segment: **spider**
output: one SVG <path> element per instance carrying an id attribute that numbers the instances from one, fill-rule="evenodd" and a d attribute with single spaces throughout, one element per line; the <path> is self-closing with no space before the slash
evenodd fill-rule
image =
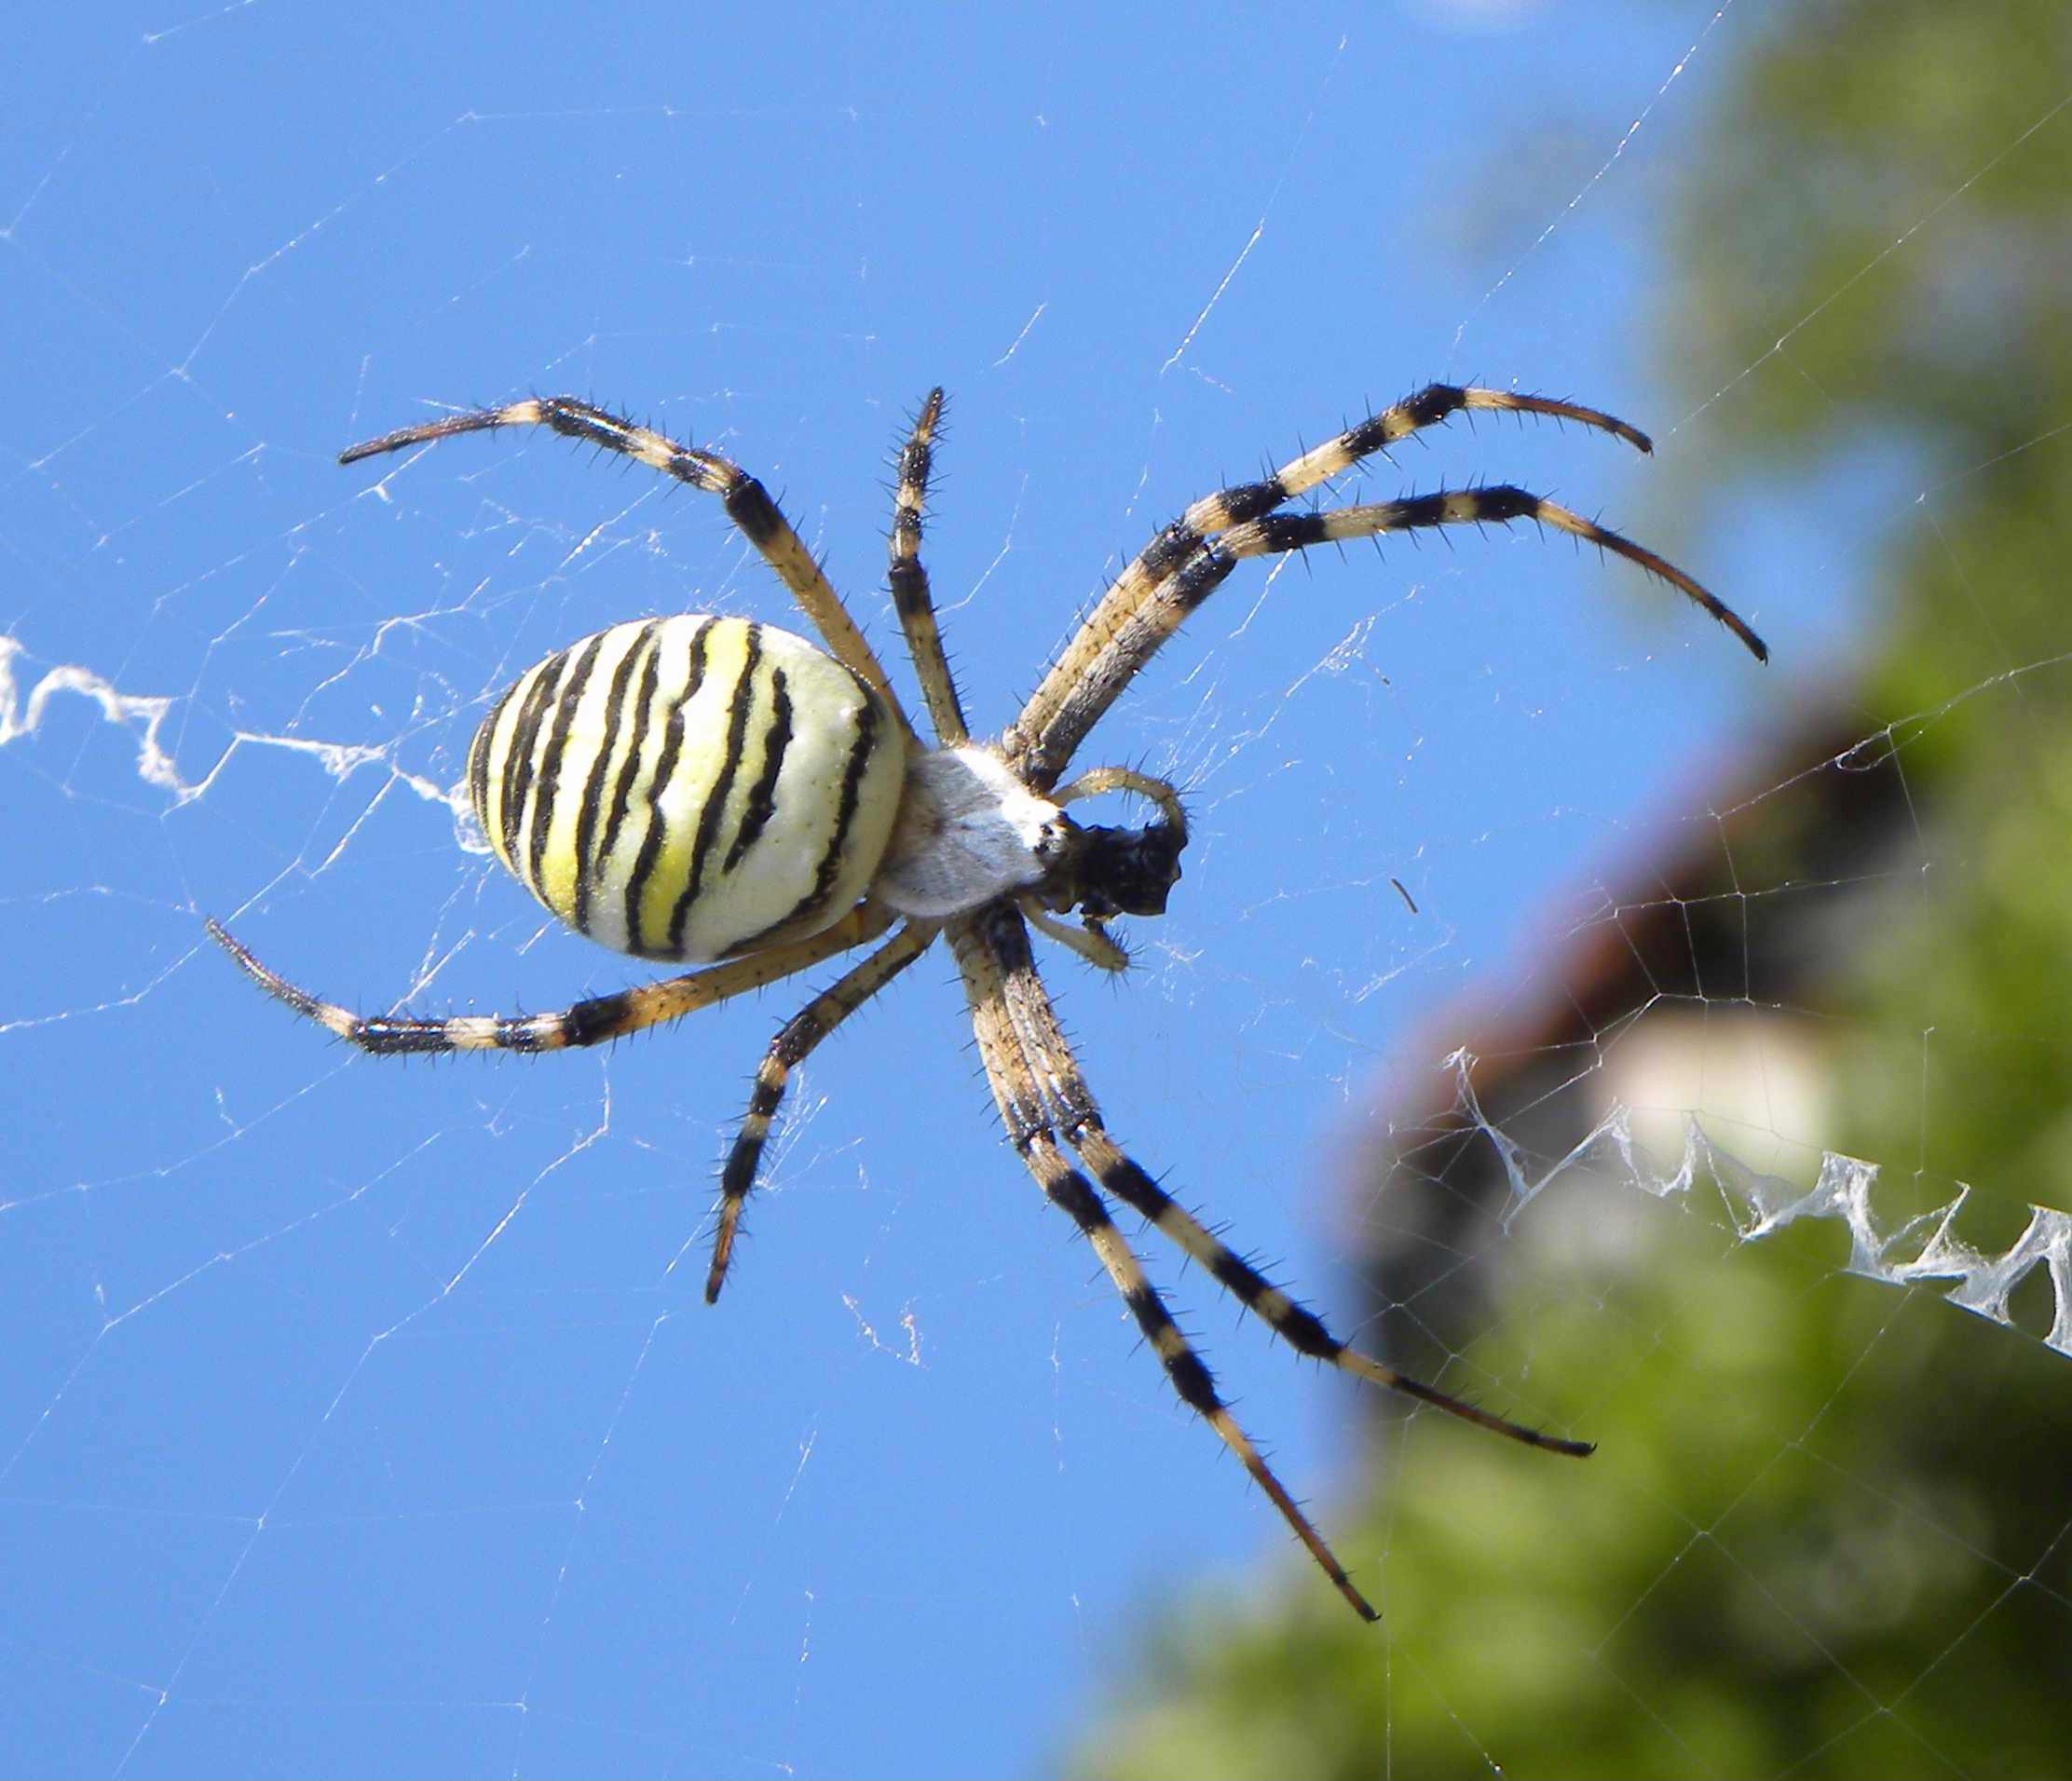
<path id="1" fill-rule="evenodd" d="M 1601 546 L 1681 591 L 1765 660 L 1766 647 L 1740 618 L 1660 555 L 1515 485 L 1489 485 L 1308 512 L 1277 510 L 1375 453 L 1465 410 L 1570 419 L 1650 452 L 1648 437 L 1604 412 L 1537 396 L 1434 383 L 1256 482 L 1206 496 L 1157 535 L 1094 605 L 1014 721 L 995 741 L 973 741 L 938 630 L 920 544 L 943 391 L 926 397 L 899 455 L 889 585 L 936 740 L 924 743 L 843 601 L 760 483 L 729 460 L 566 396 L 533 399 L 395 430 L 342 453 L 345 464 L 468 433 L 532 425 L 625 455 L 720 498 L 729 518 L 784 582 L 826 646 L 754 620 L 693 614 L 622 623 L 575 643 L 524 673 L 495 703 L 471 743 L 466 778 L 474 809 L 497 856 L 554 916 L 605 945 L 641 958 L 710 966 L 533 1016 L 361 1017 L 282 979 L 211 918 L 208 930 L 252 979 L 295 1011 L 376 1055 L 498 1050 L 535 1053 L 603 1043 L 781 981 L 860 945 L 875 948 L 783 1025 L 761 1059 L 745 1115 L 722 1172 L 706 1301 L 719 1296 L 762 1151 L 792 1073 L 848 1017 L 945 937 L 961 975 L 984 1069 L 1011 1144 L 1048 1200 L 1074 1220 L 1179 1394 L 1234 1452 L 1344 1599 L 1369 1622 L 1379 1616 L 1232 1414 L 1108 1209 L 1111 1199 L 1139 1214 L 1298 1352 L 1519 1442 L 1579 1458 L 1594 1449 L 1493 1415 L 1351 1348 L 1165 1191 L 1113 1139 L 1062 1030 L 1032 955 L 1031 928 L 1110 972 L 1127 965 L 1108 918 L 1164 914 L 1189 833 L 1174 786 L 1136 769 L 1103 766 L 1059 783 L 1086 736 L 1162 646 L 1243 560 L 1397 531 L 1530 519 Z M 1070 807 L 1108 793 L 1136 795 L 1155 812 L 1142 827 L 1082 824 Z"/>

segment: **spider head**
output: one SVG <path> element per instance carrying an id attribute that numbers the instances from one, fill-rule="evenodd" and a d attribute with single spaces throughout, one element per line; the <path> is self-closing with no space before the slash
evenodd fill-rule
<path id="1" fill-rule="evenodd" d="M 1118 915 L 1163 916 L 1171 889 L 1182 877 L 1179 862 L 1187 838 L 1184 829 L 1162 817 L 1140 828 L 1079 826 L 1066 880 L 1043 900 L 1062 911 L 1075 906 L 1084 914 L 1097 919 Z"/>

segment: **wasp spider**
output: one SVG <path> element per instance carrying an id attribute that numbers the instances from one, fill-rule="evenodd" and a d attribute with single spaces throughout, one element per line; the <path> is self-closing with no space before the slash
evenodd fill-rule
<path id="1" fill-rule="evenodd" d="M 1506 484 L 1291 514 L 1278 509 L 1394 442 L 1465 409 L 1555 416 L 1651 448 L 1645 436 L 1605 413 L 1534 396 L 1434 384 L 1257 482 L 1206 496 L 1157 535 L 1097 602 L 1016 717 L 996 741 L 973 742 L 944 652 L 919 545 L 942 392 L 928 396 L 900 456 L 889 584 L 936 740 L 924 743 L 849 611 L 761 483 L 729 461 L 567 397 L 531 400 L 398 430 L 344 452 L 345 463 L 476 431 L 533 425 L 626 455 L 720 498 L 729 517 L 787 587 L 826 646 L 750 619 L 688 615 L 620 624 L 574 644 L 528 671 L 494 704 L 470 747 L 467 784 L 496 855 L 553 915 L 607 946 L 648 959 L 707 962 L 709 967 L 535 1016 L 361 1017 L 287 983 L 213 921 L 209 930 L 260 986 L 341 1037 L 378 1055 L 497 1049 L 532 1053 L 605 1042 L 783 980 L 852 948 L 882 943 L 795 1014 L 770 1043 L 723 1174 L 706 1298 L 719 1295 L 760 1155 L 792 1071 L 852 1013 L 944 937 L 959 963 L 984 1067 L 1011 1142 L 1044 1195 L 1078 1225 L 1180 1395 L 1234 1451 L 1347 1602 L 1368 1620 L 1376 1613 L 1235 1421 L 1109 1211 L 1111 1198 L 1147 1219 L 1299 1352 L 1520 1442 L 1577 1457 L 1593 1449 L 1493 1416 L 1350 1348 L 1166 1192 L 1111 1139 L 1031 957 L 1030 928 L 1112 971 L 1127 962 L 1104 920 L 1163 914 L 1189 833 L 1174 787 L 1138 771 L 1107 766 L 1059 783 L 1082 741 L 1159 647 L 1244 559 L 1402 530 L 1532 519 L 1602 547 L 1680 590 L 1764 659 L 1765 646 L 1739 618 L 1662 557 L 1550 501 Z M 1113 792 L 1139 795 L 1154 813 L 1142 828 L 1082 824 L 1069 807 Z"/>

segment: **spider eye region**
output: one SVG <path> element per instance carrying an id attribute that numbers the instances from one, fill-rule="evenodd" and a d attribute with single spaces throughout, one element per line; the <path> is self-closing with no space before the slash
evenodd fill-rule
<path id="1" fill-rule="evenodd" d="M 1162 818 L 1140 829 L 1092 826 L 1081 829 L 1070 892 L 1081 912 L 1097 919 L 1115 916 L 1164 916 L 1171 890 L 1183 876 L 1179 863 L 1188 836 L 1172 823 Z"/>

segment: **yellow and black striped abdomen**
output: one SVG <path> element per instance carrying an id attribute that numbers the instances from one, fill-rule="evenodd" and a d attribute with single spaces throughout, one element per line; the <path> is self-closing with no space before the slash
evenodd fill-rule
<path id="1" fill-rule="evenodd" d="M 615 625 L 537 664 L 503 695 L 479 730 L 469 755 L 469 785 L 475 811 L 496 853 L 548 908 L 579 931 L 617 950 L 658 959 L 704 961 L 811 935 L 831 925 L 860 900 L 887 845 L 905 778 L 906 741 L 881 700 L 832 658 L 798 635 L 741 619 L 687 615 Z"/>

